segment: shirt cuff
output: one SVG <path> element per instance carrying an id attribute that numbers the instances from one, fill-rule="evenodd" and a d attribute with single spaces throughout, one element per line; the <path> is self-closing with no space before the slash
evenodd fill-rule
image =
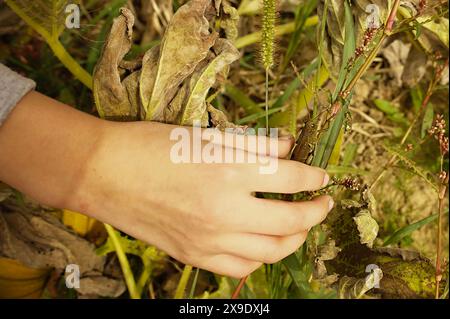
<path id="1" fill-rule="evenodd" d="M 0 127 L 2 124 L 13 109 L 24 96 L 29 92 L 34 89 L 36 85 L 34 81 L 26 78 L 11 70 L 2 64 L 0 64 Z"/>

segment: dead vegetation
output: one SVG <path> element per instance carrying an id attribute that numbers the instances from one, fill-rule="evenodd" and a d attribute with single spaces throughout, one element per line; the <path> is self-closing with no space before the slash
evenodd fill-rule
<path id="1" fill-rule="evenodd" d="M 448 298 L 448 199 L 441 196 L 448 182 L 448 120 L 448 5 L 443 1 L 287 0 L 278 2 L 275 30 L 264 18 L 262 5 L 272 1 L 193 0 L 183 7 L 184 1 L 153 1 L 98 0 L 81 2 L 82 29 L 67 30 L 48 23 L 60 24 L 63 5 L 53 13 L 58 19 L 38 19 L 39 5 L 31 10 L 20 0 L 9 0 L 0 6 L 1 25 L 0 59 L 37 81 L 40 91 L 88 112 L 113 120 L 150 120 L 189 126 L 198 119 L 203 126 L 278 127 L 299 138 L 297 143 L 310 150 L 295 159 L 325 168 L 335 177 L 335 184 L 326 190 L 340 202 L 325 223 L 315 228 L 300 251 L 279 263 L 262 267 L 248 278 L 240 293 L 240 298 Z M 97 297 L 125 297 L 162 298 L 170 297 L 229 298 L 236 291 L 237 281 L 183 266 L 155 249 L 75 213 L 67 211 L 59 212 L 33 203 L 3 184 L 0 189 L 0 256 L 0 296 Z M 93 290 L 72 292 L 63 287 L 64 275 L 61 261 L 77 263 L 78 257 L 73 251 L 83 252 L 83 260 L 96 266 L 82 276 Z M 31 259 L 20 254 L 19 247 L 48 252 L 47 259 Z M 274 53 L 267 53 L 267 42 L 261 47 L 261 28 L 266 41 L 271 41 L 270 32 L 275 36 Z M 29 236 L 39 236 L 38 244 L 20 232 L 24 224 L 31 228 Z M 367 9 L 370 3 L 378 6 L 379 20 L 368 20 L 374 12 Z M 122 276 L 124 264 L 117 259 L 127 259 L 132 276 Z M 439 129 L 439 114 L 445 122 L 445 133 L 440 137 L 435 133 Z M 65 54 L 55 57 L 51 51 L 65 46 Z M 21 269 L 9 259 L 40 270 Z M 56 238 L 72 238 L 64 245 L 55 245 Z M 312 134 L 301 135 L 312 122 Z M 27 280 L 22 286 L 13 283 L 16 279 Z M 306 194 L 297 194 L 292 200 L 301 200 Z M 377 269 L 367 271 L 367 265 L 377 265 Z M 19 22 L 11 9 L 27 23 Z M 114 237 L 125 254 L 120 255 Z M 376 278 L 381 279 L 380 288 L 375 287 Z M 45 221 L 53 226 L 41 227 Z"/>

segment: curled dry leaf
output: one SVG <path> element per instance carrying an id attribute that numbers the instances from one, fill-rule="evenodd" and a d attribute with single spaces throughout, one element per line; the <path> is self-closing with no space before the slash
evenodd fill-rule
<path id="1" fill-rule="evenodd" d="M 79 266 L 80 272 L 80 279 L 92 277 L 90 281 L 108 282 L 111 289 L 103 286 L 101 296 L 116 297 L 125 292 L 125 284 L 120 280 L 103 277 L 105 258 L 96 254 L 94 245 L 77 235 L 62 224 L 58 219 L 47 212 L 32 211 L 25 208 L 13 208 L 0 210 L 0 256 L 14 259 L 28 267 L 40 269 L 51 268 L 62 270 L 69 264 L 75 264 Z M 96 285 L 83 287 L 83 292 L 91 295 L 98 293 Z"/>
<path id="2" fill-rule="evenodd" d="M 134 17 L 129 9 L 121 8 L 121 15 L 114 19 L 110 33 L 107 38 L 100 58 L 94 70 L 93 82 L 93 91 L 96 104 L 99 115 L 104 118 L 114 120 L 134 120 L 137 118 L 138 106 L 130 103 L 126 87 L 122 82 L 119 70 L 119 66 L 123 59 L 130 49 L 132 44 L 132 29 L 134 22 Z"/>
<path id="3" fill-rule="evenodd" d="M 207 109 L 210 114 L 210 118 L 213 125 L 215 127 L 220 130 L 231 129 L 233 129 L 236 133 L 240 133 L 244 134 L 245 133 L 247 128 L 244 126 L 235 125 L 234 123 L 229 122 L 226 115 L 221 111 L 215 108 L 211 105 L 208 105 Z"/>
<path id="4" fill-rule="evenodd" d="M 215 32 L 209 33 L 209 23 L 205 16 L 205 12 L 212 2 L 208 0 L 194 0 L 189 2 L 178 10 L 173 17 L 165 33 L 160 46 L 159 59 L 157 66 L 154 72 L 155 76 L 151 88 L 146 88 L 149 92 L 141 91 L 141 97 L 146 120 L 164 121 L 164 109 L 170 101 L 175 95 L 179 85 L 193 72 L 198 63 L 206 57 L 211 47 L 213 46 L 218 35 Z M 143 72 L 141 77 L 148 74 Z"/>
<path id="5" fill-rule="evenodd" d="M 410 51 L 412 46 L 410 43 L 406 43 L 399 39 L 397 39 L 387 46 L 381 52 L 390 64 L 389 72 L 395 80 L 397 86 L 402 87 L 402 76 L 404 72 L 408 57 Z"/>
<path id="6" fill-rule="evenodd" d="M 378 234 L 379 227 L 378 224 L 372 216 L 369 210 L 363 208 L 353 219 L 357 226 L 358 231 L 360 236 L 360 240 L 361 244 L 367 245 L 367 247 L 372 248 L 374 240 L 375 240 Z"/>
<path id="7" fill-rule="evenodd" d="M 324 62 L 330 73 L 333 78 L 337 79 L 343 60 L 343 56 L 345 36 L 345 9 L 342 0 L 328 0 L 328 11 L 326 16 L 327 20 L 326 30 L 324 38 L 323 53 Z M 355 22 L 354 28 L 357 48 L 362 44 L 365 31 L 367 30 L 369 21 L 375 21 L 382 25 L 386 20 L 392 0 L 355 0 L 351 1 L 353 17 Z M 318 14 L 320 19 L 323 20 L 324 6 L 325 0 L 320 0 L 318 4 Z M 378 8 L 374 15 L 373 9 L 375 5 Z M 372 5 L 372 7 L 367 6 Z"/>
<path id="8" fill-rule="evenodd" d="M 439 0 L 428 1 L 427 5 L 428 9 L 424 10 L 418 17 L 418 13 L 417 9 L 419 6 L 419 0 L 411 0 L 407 1 L 402 1 L 399 12 L 403 18 L 407 18 L 415 17 L 416 27 L 413 32 L 423 49 L 428 53 L 433 53 L 438 48 L 449 50 L 449 20 L 445 17 L 441 17 L 437 18 L 437 13 L 435 8 Z"/>
<path id="9" fill-rule="evenodd" d="M 318 254 L 315 261 L 314 278 L 320 280 L 323 284 L 327 283 L 328 286 L 336 282 L 338 278 L 337 274 L 328 275 L 328 272 L 326 267 L 325 262 L 326 261 L 332 260 L 337 257 L 338 253 L 342 250 L 336 246 L 335 240 L 329 238 L 326 243 L 318 247 Z"/>
<path id="10" fill-rule="evenodd" d="M 374 268 L 371 273 L 364 278 L 357 278 L 349 277 L 345 276 L 340 279 L 338 285 L 338 290 L 339 298 L 344 299 L 359 299 L 363 298 L 365 294 L 375 287 L 380 281 L 383 277 L 383 271 L 379 268 Z"/>
<path id="11" fill-rule="evenodd" d="M 225 30 L 226 38 L 233 42 L 238 38 L 238 33 L 239 15 L 237 9 L 230 4 L 228 0 L 224 0 L 222 6 L 222 14 L 223 18 L 221 20 L 221 27 Z"/>
<path id="12" fill-rule="evenodd" d="M 179 124 L 184 125 L 192 125 L 194 120 L 201 120 L 206 112 L 206 97 L 209 90 L 214 84 L 216 81 L 216 75 L 228 68 L 229 64 L 230 64 L 239 58 L 239 51 L 232 45 L 230 41 L 223 39 L 218 39 L 214 47 L 217 55 L 202 71 L 191 90 L 191 92 L 188 98 L 180 119 Z"/>
<path id="13" fill-rule="evenodd" d="M 208 126 L 210 113 L 215 112 L 214 118 L 218 118 L 217 112 L 212 109 L 208 110 L 206 99 L 209 90 L 218 82 L 224 81 L 227 76 L 230 64 L 239 58 L 239 52 L 232 44 L 231 40 L 219 37 L 218 33 L 210 30 L 215 13 L 220 14 L 222 27 L 228 37 L 234 38 L 232 26 L 237 28 L 236 11 L 227 1 L 216 2 L 217 8 L 213 7 L 211 1 L 201 0 L 192 0 L 178 10 L 169 23 L 160 45 L 154 47 L 147 51 L 141 60 L 135 61 L 122 60 L 131 48 L 132 40 L 133 14 L 127 9 L 122 7 L 120 16 L 115 19 L 94 74 L 94 94 L 99 114 L 105 118 L 116 120 L 146 120 L 185 125 L 192 125 L 195 120 L 200 120 L 203 126 Z M 220 123 L 228 122 L 222 115 Z"/>

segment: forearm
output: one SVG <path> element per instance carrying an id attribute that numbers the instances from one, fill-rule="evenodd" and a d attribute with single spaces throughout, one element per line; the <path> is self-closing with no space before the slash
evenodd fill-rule
<path id="1" fill-rule="evenodd" d="M 85 175 L 84 169 L 85 163 L 89 161 L 101 138 L 105 122 L 101 120 L 83 113 L 36 92 L 29 92 L 18 104 L 0 128 L 0 180 L 15 188 L 41 203 L 60 208 L 71 208 L 70 203 Z"/>

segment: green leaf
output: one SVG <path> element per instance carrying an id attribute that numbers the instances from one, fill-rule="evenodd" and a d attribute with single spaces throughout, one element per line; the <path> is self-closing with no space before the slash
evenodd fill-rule
<path id="1" fill-rule="evenodd" d="M 407 125 L 409 123 L 404 114 L 398 110 L 398 108 L 388 101 L 381 99 L 375 99 L 374 102 L 377 108 L 387 115 L 388 119 L 396 123 Z"/>
<path id="2" fill-rule="evenodd" d="M 266 112 L 264 111 L 260 111 L 257 113 L 255 113 L 240 119 L 236 121 L 236 124 L 241 125 L 248 123 L 253 122 L 259 119 L 264 118 L 265 118 L 266 114 Z M 279 108 L 270 108 L 267 113 L 269 114 L 267 115 L 271 115 L 281 111 L 282 109 L 282 107 L 277 107 Z"/>
<path id="3" fill-rule="evenodd" d="M 294 55 L 297 51 L 301 43 L 301 42 L 306 20 L 317 6 L 318 0 L 306 0 L 303 4 L 299 4 L 297 10 L 295 14 L 295 29 L 290 38 L 290 40 L 281 66 L 281 70 L 284 71 L 289 64 L 292 59 Z"/>
<path id="4" fill-rule="evenodd" d="M 384 241 L 383 246 L 386 246 L 398 243 L 399 242 L 405 237 L 412 234 L 415 231 L 423 227 L 424 226 L 433 222 L 439 217 L 439 214 L 434 214 L 404 227 L 398 230 Z M 448 215 L 448 211 L 444 214 Z"/>
<path id="5" fill-rule="evenodd" d="M 414 110 L 416 113 L 420 111 L 422 104 L 423 98 L 423 94 L 421 89 L 419 86 L 415 86 L 417 87 L 411 88 L 410 93 L 411 99 L 413 104 Z"/>
<path id="6" fill-rule="evenodd" d="M 379 109 L 383 112 L 388 115 L 392 115 L 398 113 L 398 109 L 392 104 L 388 101 L 381 99 L 375 99 L 374 102 L 378 109 Z"/>
<path id="7" fill-rule="evenodd" d="M 329 74 L 325 67 L 321 67 L 318 71 L 318 74 L 311 76 L 305 88 L 301 89 L 298 94 L 290 100 L 289 99 L 289 95 L 293 93 L 295 90 L 291 92 L 284 92 L 288 95 L 284 95 L 274 103 L 273 107 L 277 106 L 286 102 L 295 103 L 296 110 L 296 114 L 299 115 L 303 109 L 305 109 L 314 97 L 314 88 L 319 88 L 326 83 L 329 77 Z M 277 127 L 281 126 L 288 125 L 290 121 L 290 112 L 281 112 L 283 113 L 276 114 L 270 117 L 270 127 Z M 305 74 L 308 69 L 307 67 L 305 70 Z M 294 85 L 294 82 L 290 83 Z"/>
<path id="8" fill-rule="evenodd" d="M 432 104 L 430 103 L 429 103 L 426 110 L 422 121 L 421 132 L 421 138 L 423 139 L 427 135 L 428 131 L 432 126 L 434 117 L 434 109 Z"/>
<path id="9" fill-rule="evenodd" d="M 342 166 L 344 167 L 351 166 L 357 153 L 358 145 L 354 143 L 349 143 L 345 148 L 345 149 L 342 162 Z"/>
<path id="10" fill-rule="evenodd" d="M 239 106 L 240 106 L 244 109 L 246 114 L 253 114 L 261 112 L 261 106 L 260 108 L 256 102 L 255 102 L 242 91 L 238 88 L 234 86 L 231 84 L 226 84 L 225 87 L 225 95 L 226 95 L 230 98 Z"/>
<path id="11" fill-rule="evenodd" d="M 309 290 L 308 277 L 306 272 L 305 272 L 301 262 L 299 258 L 297 251 L 296 253 L 290 255 L 282 260 L 283 265 L 285 266 L 289 274 L 298 288 L 305 291 Z"/>
<path id="12" fill-rule="evenodd" d="M 342 58 L 342 62 L 339 73 L 338 79 L 333 96 L 334 101 L 341 90 L 345 81 L 347 73 L 347 66 L 350 59 L 354 54 L 356 47 L 356 43 L 353 17 L 351 9 L 347 1 L 344 1 L 345 14 L 344 27 L 345 32 L 344 41 L 343 53 Z"/>
<path id="13" fill-rule="evenodd" d="M 297 77 L 288 85 L 288 86 L 284 91 L 284 92 L 271 106 L 271 108 L 275 108 L 283 106 L 286 104 L 294 92 L 297 90 L 301 83 L 301 79 Z M 304 69 L 299 74 L 301 78 L 306 78 L 310 76 L 317 68 L 319 63 L 319 59 L 316 58 Z"/>

